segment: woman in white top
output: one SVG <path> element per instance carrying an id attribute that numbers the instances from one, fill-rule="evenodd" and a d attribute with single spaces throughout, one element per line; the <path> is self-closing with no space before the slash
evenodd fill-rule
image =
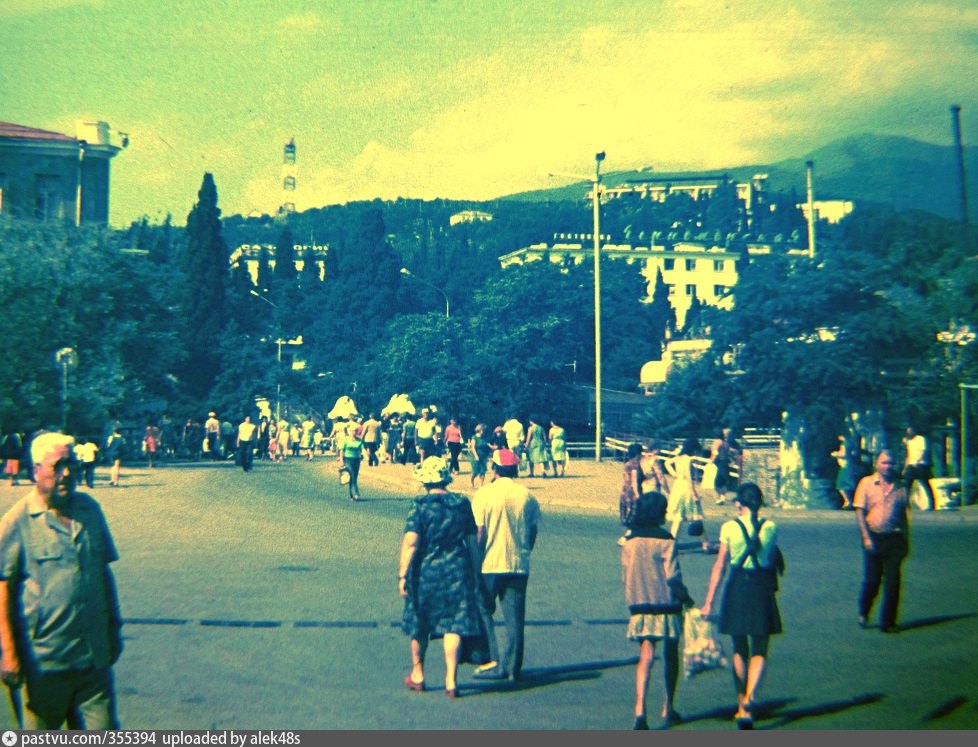
<path id="1" fill-rule="evenodd" d="M 695 439 L 687 439 L 683 444 L 679 453 L 665 462 L 665 469 L 674 480 L 670 491 L 666 519 L 671 523 L 670 532 L 674 538 L 678 538 L 678 533 L 683 521 L 698 521 L 703 526 L 702 535 L 702 547 L 705 553 L 711 549 L 705 528 L 701 503 L 692 472 L 692 458 L 699 450 L 699 442 Z"/>
<path id="2" fill-rule="evenodd" d="M 780 555 L 777 545 L 777 528 L 774 522 L 758 518 L 758 513 L 764 499 L 760 490 L 754 483 L 744 483 L 739 488 L 734 502 L 740 511 L 738 517 L 725 523 L 721 529 L 719 554 L 712 570 L 709 586 L 701 612 L 704 617 L 713 616 L 715 595 L 725 576 L 728 568 L 732 568 L 719 607 L 719 632 L 731 635 L 734 649 L 733 664 L 738 701 L 737 724 L 740 729 L 753 729 L 753 706 L 765 672 L 769 635 L 782 633 L 781 620 L 776 600 L 778 566 Z"/>

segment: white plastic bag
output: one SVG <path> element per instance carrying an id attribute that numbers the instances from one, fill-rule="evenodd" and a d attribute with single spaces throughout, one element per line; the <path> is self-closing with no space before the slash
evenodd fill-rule
<path id="1" fill-rule="evenodd" d="M 688 680 L 701 672 L 729 666 L 718 638 L 714 624 L 702 616 L 701 611 L 697 608 L 691 608 L 686 611 L 684 618 L 684 632 L 683 665 L 684 678 Z"/>

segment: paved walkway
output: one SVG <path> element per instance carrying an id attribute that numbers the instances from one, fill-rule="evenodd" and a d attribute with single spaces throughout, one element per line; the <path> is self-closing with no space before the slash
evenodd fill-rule
<path id="1" fill-rule="evenodd" d="M 611 459 L 607 459 L 599 463 L 592 460 L 572 461 L 567 468 L 566 475 L 561 478 L 542 478 L 539 473 L 532 477 L 521 476 L 520 481 L 528 486 L 544 510 L 618 516 L 618 500 L 622 484 L 622 463 Z M 419 484 L 413 479 L 410 467 L 390 463 L 368 468 L 364 463 L 360 471 L 360 482 L 364 493 L 371 483 L 381 483 L 409 494 L 419 492 Z M 851 512 L 827 509 L 782 509 L 768 506 L 765 510 L 783 518 L 802 519 L 837 519 L 841 521 L 855 521 Z M 978 523 L 978 504 L 961 509 L 926 513 L 915 511 L 913 516 L 932 520 L 956 520 Z M 703 500 L 704 517 L 720 519 L 733 516 L 731 503 L 718 505 L 713 491 L 708 491 Z M 470 485 L 469 464 L 462 462 L 462 474 L 455 476 L 451 489 L 471 496 L 475 491 Z"/>

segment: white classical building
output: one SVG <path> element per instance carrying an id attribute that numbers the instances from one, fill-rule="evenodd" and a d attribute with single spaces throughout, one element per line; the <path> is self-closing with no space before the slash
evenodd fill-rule
<path id="1" fill-rule="evenodd" d="M 681 327 L 695 295 L 701 303 L 712 306 L 719 306 L 729 298 L 731 289 L 737 282 L 737 263 L 742 255 L 720 247 L 690 242 L 681 242 L 669 246 L 638 247 L 606 243 L 601 246 L 602 257 L 639 265 L 639 270 L 647 281 L 650 301 L 655 287 L 656 276 L 659 272 L 668 291 L 670 302 L 676 314 L 677 324 Z M 569 259 L 576 264 L 593 260 L 593 247 L 580 243 L 556 242 L 552 244 L 539 243 L 504 255 L 499 258 L 502 267 L 549 258 L 552 262 L 559 263 Z M 762 251 L 768 248 L 758 246 L 755 250 Z"/>

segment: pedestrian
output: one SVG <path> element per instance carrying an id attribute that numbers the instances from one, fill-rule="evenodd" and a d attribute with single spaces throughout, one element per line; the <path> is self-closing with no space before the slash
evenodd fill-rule
<path id="1" fill-rule="evenodd" d="M 474 489 L 477 478 L 480 482 L 480 487 L 484 485 L 489 461 L 492 451 L 490 444 L 485 438 L 485 427 L 482 423 L 476 425 L 473 436 L 470 440 L 469 444 L 471 467 L 470 484 Z"/>
<path id="2" fill-rule="evenodd" d="M 228 420 L 221 421 L 221 455 L 222 459 L 227 459 L 236 458 L 237 450 L 237 430 L 233 424 Z"/>
<path id="3" fill-rule="evenodd" d="M 679 641 L 683 628 L 683 609 L 694 605 L 683 582 L 675 540 L 663 527 L 668 499 L 663 494 L 654 491 L 638 497 L 630 514 L 629 536 L 622 546 L 621 562 L 625 596 L 630 615 L 627 631 L 627 638 L 640 644 L 636 675 L 635 719 L 633 729 L 647 731 L 646 700 L 649 680 L 658 641 L 663 643 L 664 700 L 661 713 L 664 727 L 668 728 L 681 722 L 682 718 L 673 706 L 679 670 Z"/>
<path id="4" fill-rule="evenodd" d="M 155 426 L 148 423 L 144 431 L 143 448 L 144 455 L 146 456 L 148 468 L 152 469 L 154 465 L 154 459 L 158 449 L 159 441 L 159 429 Z"/>
<path id="5" fill-rule="evenodd" d="M 221 458 L 220 451 L 220 443 L 221 425 L 214 411 L 208 412 L 208 417 L 204 425 L 204 430 L 206 442 L 206 450 L 211 460 L 218 460 Z"/>
<path id="6" fill-rule="evenodd" d="M 724 426 L 721 430 L 721 436 L 710 443 L 710 461 L 716 468 L 714 483 L 714 489 L 718 497 L 717 503 L 721 505 L 726 502 L 726 493 L 735 490 L 737 485 L 737 479 L 732 472 L 732 467 L 736 468 L 739 476 L 742 456 L 740 447 L 733 435 L 732 429 Z"/>
<path id="7" fill-rule="evenodd" d="M 699 452 L 699 442 L 695 439 L 691 438 L 684 441 L 678 454 L 665 462 L 665 470 L 674 478 L 668 501 L 667 520 L 671 522 L 671 534 L 677 538 L 683 521 L 688 521 L 692 530 L 698 527 L 703 551 L 708 553 L 711 549 L 703 518 L 703 514 L 701 502 L 692 473 L 693 466 L 692 459 Z"/>
<path id="8" fill-rule="evenodd" d="M 544 479 L 548 476 L 546 471 L 549 461 L 549 447 L 547 442 L 545 429 L 533 418 L 528 418 L 529 423 L 523 445 L 526 452 L 529 469 L 529 477 L 533 477 L 535 465 L 539 465 Z"/>
<path id="9" fill-rule="evenodd" d="M 864 574 L 859 598 L 858 625 L 863 628 L 867 627 L 869 615 L 882 583 L 883 590 L 879 629 L 885 633 L 898 633 L 897 617 L 901 587 L 901 565 L 909 553 L 909 507 L 908 490 L 899 480 L 893 455 L 888 449 L 878 453 L 875 474 L 863 478 L 857 487 L 853 503 L 863 546 Z"/>
<path id="10" fill-rule="evenodd" d="M 563 427 L 558 425 L 555 421 L 551 420 L 548 434 L 548 438 L 550 445 L 550 458 L 553 468 L 555 477 L 561 477 L 565 476 L 566 466 L 568 458 L 566 435 L 566 431 Z"/>
<path id="11" fill-rule="evenodd" d="M 182 443 L 183 449 L 187 457 L 193 461 L 199 461 L 202 449 L 202 429 L 200 424 L 190 419 L 188 419 L 183 429 L 182 438 Z"/>
<path id="12" fill-rule="evenodd" d="M 859 457 L 859 449 L 853 436 L 838 435 L 838 448 L 829 455 L 836 459 L 838 467 L 835 483 L 835 487 L 842 499 L 841 510 L 853 510 L 852 502 L 859 480 L 865 475 L 862 469 L 862 463 Z"/>
<path id="13" fill-rule="evenodd" d="M 24 449 L 23 442 L 21 435 L 17 431 L 12 431 L 5 436 L 0 444 L 0 460 L 4 460 L 4 474 L 8 477 L 10 486 L 18 486 L 18 478 L 21 468 L 20 461 Z"/>
<path id="14" fill-rule="evenodd" d="M 350 501 L 360 501 L 358 477 L 362 459 L 363 441 L 363 433 L 361 425 L 357 425 L 347 436 L 344 442 L 343 453 L 344 468 L 349 474 L 348 488 Z"/>
<path id="15" fill-rule="evenodd" d="M 414 464 L 418 462 L 418 457 L 416 441 L 416 422 L 410 413 L 404 413 L 403 417 L 401 455 L 401 464 Z"/>
<path id="16" fill-rule="evenodd" d="M 236 447 L 238 455 L 238 460 L 244 472 L 249 472 L 252 470 L 255 446 L 257 436 L 258 426 L 252 422 L 250 415 L 246 415 L 242 423 L 240 423 L 237 430 Z"/>
<path id="17" fill-rule="evenodd" d="M 110 465 L 110 486 L 119 487 L 121 464 L 125 443 L 125 439 L 121 434 L 118 425 L 114 425 L 106 441 L 105 450 L 105 455 L 107 460 Z"/>
<path id="18" fill-rule="evenodd" d="M 643 448 L 642 444 L 636 442 L 630 444 L 627 448 L 625 461 L 623 467 L 623 482 L 619 497 L 619 511 L 620 523 L 627 528 L 624 534 L 618 541 L 619 546 L 623 545 L 629 534 L 628 528 L 633 523 L 635 507 L 638 501 L 642 496 L 645 477 L 642 461 Z"/>
<path id="19" fill-rule="evenodd" d="M 766 669 L 770 635 L 782 633 L 782 624 L 776 599 L 778 563 L 777 526 L 773 521 L 758 518 L 763 499 L 761 491 L 754 483 L 744 483 L 738 489 L 734 501 L 739 516 L 721 526 L 719 554 L 712 569 L 708 589 L 701 612 L 705 619 L 718 612 L 720 633 L 731 635 L 733 648 L 733 669 L 738 705 L 735 719 L 739 729 L 752 729 L 755 705 Z M 717 610 L 714 606 L 715 596 L 729 570 L 729 575 Z"/>
<path id="20" fill-rule="evenodd" d="M 379 466 L 379 460 L 377 455 L 381 442 L 381 423 L 377 418 L 375 413 L 371 412 L 362 426 L 363 430 L 363 441 L 368 453 L 368 467 Z"/>
<path id="21" fill-rule="evenodd" d="M 94 481 L 96 460 L 99 449 L 93 439 L 87 437 L 84 442 L 76 445 L 74 451 L 76 456 L 80 461 L 80 467 L 84 476 L 85 485 L 90 489 L 94 488 Z"/>
<path id="22" fill-rule="evenodd" d="M 293 434 L 287 421 L 281 420 L 278 427 L 278 458 L 280 462 L 285 462 L 289 456 Z"/>
<path id="23" fill-rule="evenodd" d="M 436 419 L 430 416 L 430 410 L 424 407 L 421 412 L 421 416 L 417 421 L 414 428 L 415 438 L 415 442 L 418 460 L 422 462 L 428 457 L 434 455 L 435 441 L 435 430 L 437 426 Z"/>
<path id="24" fill-rule="evenodd" d="M 403 463 L 401 460 L 402 438 L 403 432 L 401 419 L 397 413 L 390 416 L 387 435 L 388 447 L 388 461 L 392 464 Z"/>
<path id="25" fill-rule="evenodd" d="M 110 564 L 119 558 L 100 505 L 87 494 L 76 492 L 77 463 L 72 452 L 73 438 L 50 432 L 35 439 L 32 448 L 36 485 L 0 519 L 0 642 L 2 649 L 0 676 L 13 693 L 24 685 L 23 714 L 25 729 L 118 729 L 112 667 L 122 653 L 122 619 Z"/>
<path id="26" fill-rule="evenodd" d="M 402 629 L 410 637 L 411 671 L 403 680 L 408 689 L 419 692 L 426 690 L 424 663 L 430 637 L 442 636 L 445 661 L 445 692 L 448 697 L 458 698 L 457 670 L 463 637 L 474 637 L 484 633 L 484 615 L 481 608 L 479 571 L 480 563 L 472 506 L 466 496 L 446 490 L 452 479 L 449 466 L 441 457 L 430 457 L 413 469 L 413 476 L 424 486 L 425 494 L 416 498 L 407 519 L 399 556 L 398 591 L 405 601 Z"/>
<path id="27" fill-rule="evenodd" d="M 302 433 L 300 443 L 300 452 L 306 456 L 307 461 L 312 461 L 314 458 L 314 433 L 316 429 L 316 422 L 310 418 L 308 418 L 301 423 Z"/>
<path id="28" fill-rule="evenodd" d="M 261 415 L 258 424 L 257 446 L 258 458 L 262 460 L 270 458 L 270 446 L 272 434 L 272 424 L 268 416 Z"/>
<path id="29" fill-rule="evenodd" d="M 450 468 L 454 476 L 460 473 L 459 459 L 464 443 L 462 431 L 455 418 L 451 418 L 444 431 L 444 439 L 450 455 Z"/>
<path id="30" fill-rule="evenodd" d="M 935 497 L 930 481 L 933 476 L 927 439 L 916 430 L 914 426 L 907 426 L 904 440 L 906 456 L 903 474 L 907 492 L 909 497 L 914 484 L 918 482 L 925 492 L 926 503 L 923 509 L 931 511 L 935 509 Z"/>
<path id="31" fill-rule="evenodd" d="M 475 493 L 472 503 L 482 556 L 482 578 L 487 620 L 490 662 L 477 668 L 473 676 L 482 679 L 517 681 L 521 676 L 524 654 L 524 635 L 526 600 L 531 554 L 537 539 L 540 510 L 537 500 L 525 487 L 517 483 L 520 459 L 510 449 L 495 451 L 492 458 L 493 480 Z M 507 634 L 507 643 L 504 653 L 500 656 L 492 618 L 498 600 L 502 608 Z"/>

